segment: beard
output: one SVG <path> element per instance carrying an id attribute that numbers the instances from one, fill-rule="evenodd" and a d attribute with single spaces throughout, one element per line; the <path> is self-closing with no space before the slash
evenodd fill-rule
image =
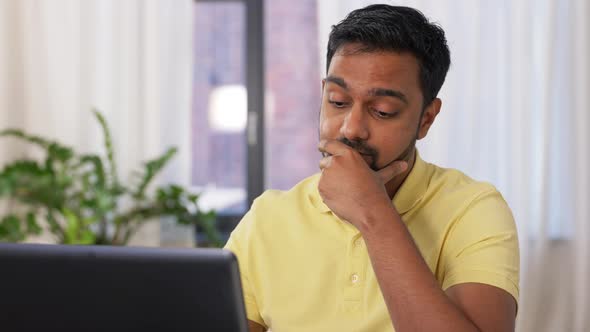
<path id="1" fill-rule="evenodd" d="M 368 162 L 368 166 L 374 171 L 379 170 L 376 164 L 379 154 L 377 150 L 367 145 L 365 141 L 357 140 L 351 141 L 345 137 L 341 137 L 336 140 L 352 148 L 358 152 L 361 156 L 370 158 L 370 162 Z"/>
<path id="2" fill-rule="evenodd" d="M 368 145 L 363 141 L 357 140 L 351 141 L 345 137 L 341 137 L 336 140 L 352 148 L 358 152 L 361 156 L 370 158 L 370 162 L 367 163 L 371 170 L 376 172 L 388 166 L 396 161 L 405 161 L 410 165 L 410 159 L 414 150 L 417 138 L 413 138 L 404 151 L 395 158 L 382 167 L 378 167 L 377 162 L 378 157 L 379 153 L 376 149 Z M 329 155 L 322 151 L 322 156 L 325 157 Z"/>
<path id="3" fill-rule="evenodd" d="M 363 156 L 369 157 L 371 161 L 367 164 L 371 169 L 376 172 L 388 166 L 394 162 L 399 161 L 405 161 L 410 165 L 410 159 L 414 150 L 416 142 L 415 136 L 405 149 L 395 158 L 382 167 L 378 167 L 377 163 L 379 152 L 374 148 L 368 145 L 363 141 L 358 140 L 352 141 L 344 137 L 342 137 L 337 140 L 354 149 L 358 152 Z"/>
<path id="4" fill-rule="evenodd" d="M 376 172 L 390 165 L 394 162 L 399 161 L 406 161 L 410 166 L 410 159 L 413 155 L 420 127 L 418 124 L 416 132 L 413 138 L 406 148 L 395 158 L 386 164 L 382 167 L 378 167 L 377 162 L 378 157 L 379 153 L 376 149 L 366 144 L 366 142 L 361 140 L 357 140 L 351 141 L 345 137 L 341 137 L 337 139 L 339 141 L 354 149 L 358 152 L 364 157 L 369 157 L 371 161 L 367 163 L 371 170 Z M 419 124 L 422 122 L 422 118 L 424 114 L 424 109 L 421 114 L 418 122 Z M 325 157 L 328 155 L 322 151 L 322 156 Z M 318 131 L 318 136 L 321 136 L 319 129 Z"/>

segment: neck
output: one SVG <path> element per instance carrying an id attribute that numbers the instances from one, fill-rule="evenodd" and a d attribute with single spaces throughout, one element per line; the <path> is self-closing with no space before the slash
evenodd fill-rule
<path id="1" fill-rule="evenodd" d="M 393 200 L 393 198 L 409 174 L 413 168 L 415 163 L 416 153 L 416 149 L 414 148 L 411 153 L 408 157 L 408 166 L 407 170 L 400 174 L 396 176 L 391 180 L 385 184 L 386 189 L 390 199 Z"/>

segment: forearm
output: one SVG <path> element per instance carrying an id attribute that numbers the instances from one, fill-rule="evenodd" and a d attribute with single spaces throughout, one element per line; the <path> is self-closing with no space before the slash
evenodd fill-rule
<path id="1" fill-rule="evenodd" d="M 397 211 L 392 206 L 376 212 L 361 223 L 360 230 L 364 238 L 371 261 L 392 321 L 396 331 L 437 331 L 470 332 L 479 330 L 455 305 L 443 291 L 425 262 Z"/>

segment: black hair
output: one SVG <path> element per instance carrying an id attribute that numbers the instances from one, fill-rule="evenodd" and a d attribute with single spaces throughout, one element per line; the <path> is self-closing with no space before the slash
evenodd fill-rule
<path id="1" fill-rule="evenodd" d="M 332 27 L 327 48 L 327 64 L 326 71 L 328 71 L 332 58 L 339 48 L 346 44 L 358 43 L 362 46 L 354 51 L 357 52 L 390 51 L 401 53 L 408 52 L 417 58 L 420 68 L 419 78 L 423 96 L 424 108 L 436 97 L 443 84 L 450 65 L 450 53 L 444 32 L 440 26 L 431 22 L 419 11 L 413 8 L 380 4 L 355 10 L 348 14 L 346 18 Z"/>

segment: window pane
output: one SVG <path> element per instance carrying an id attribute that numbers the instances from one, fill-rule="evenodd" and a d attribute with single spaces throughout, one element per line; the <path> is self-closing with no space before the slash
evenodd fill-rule
<path id="1" fill-rule="evenodd" d="M 285 0 L 265 0 L 265 21 L 266 99 L 265 122 L 266 183 L 267 188 L 288 189 L 301 180 L 319 171 L 318 166 L 320 154 L 317 150 L 319 112 L 321 89 L 321 72 L 319 65 L 317 10 L 316 0 L 289 1 Z"/>
<path id="2" fill-rule="evenodd" d="M 193 132 L 193 163 L 192 174 L 193 184 L 204 191 L 201 203 L 205 208 L 214 207 L 221 214 L 243 214 L 246 209 L 246 145 L 245 126 L 247 110 L 245 82 L 245 2 L 212 2 L 195 2 L 195 54 Z M 321 87 L 321 71 L 319 67 L 317 9 L 315 0 L 307 0 L 294 2 L 282 0 L 265 1 L 264 7 L 265 27 L 265 161 L 265 188 L 287 189 L 306 177 L 318 171 L 317 132 Z"/>
<path id="3" fill-rule="evenodd" d="M 245 5 L 240 2 L 195 2 L 194 53 L 195 65 L 194 80 L 192 132 L 192 184 L 204 192 L 200 204 L 205 208 L 215 208 L 219 214 L 242 214 L 246 209 L 246 139 L 245 132 L 247 113 L 247 104 L 245 82 Z"/>

